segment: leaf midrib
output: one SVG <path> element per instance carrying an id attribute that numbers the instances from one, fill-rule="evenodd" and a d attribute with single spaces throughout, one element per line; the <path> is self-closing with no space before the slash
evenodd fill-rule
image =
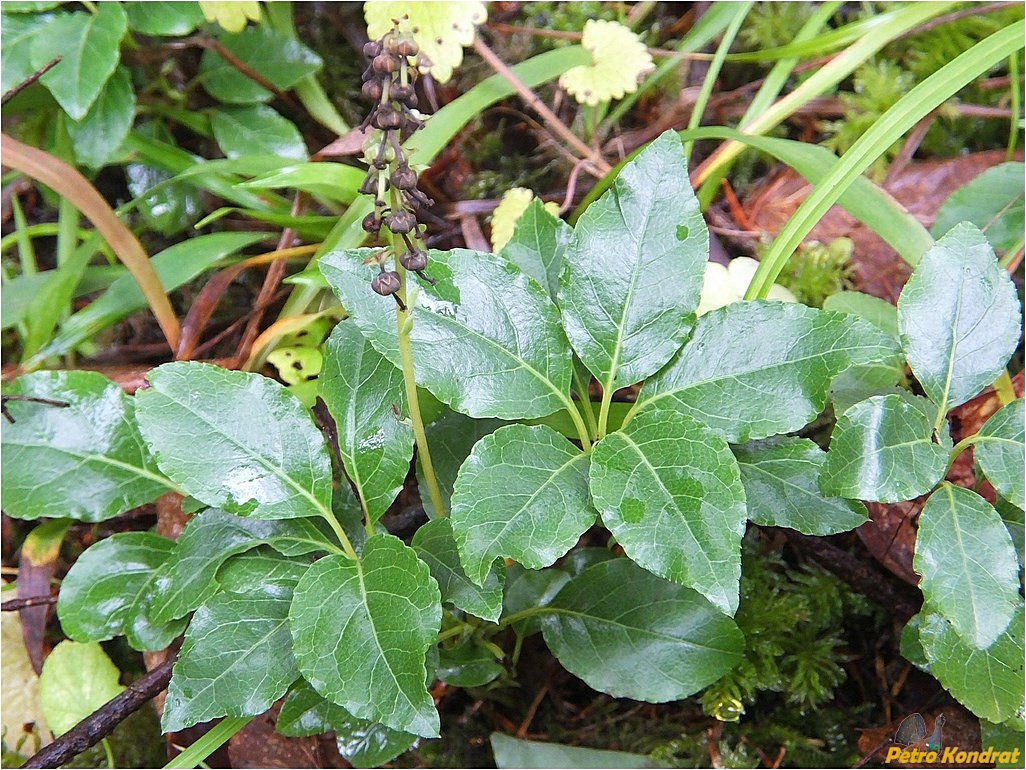
<path id="1" fill-rule="evenodd" d="M 165 391 L 154 390 L 172 403 L 177 405 L 225 438 L 233 445 L 242 450 L 244 454 L 253 458 L 274 476 L 284 481 L 301 495 L 313 504 L 318 514 L 326 518 L 333 518 L 331 512 L 309 491 L 304 488 L 290 476 L 268 462 L 263 456 L 254 453 L 244 444 L 213 423 L 200 413 L 191 408 L 186 404 L 174 398 Z M 258 503 L 258 509 L 263 506 Z"/>

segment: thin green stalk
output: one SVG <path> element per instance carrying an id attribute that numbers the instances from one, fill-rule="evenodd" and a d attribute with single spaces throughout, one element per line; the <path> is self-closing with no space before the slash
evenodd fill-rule
<path id="1" fill-rule="evenodd" d="M 767 75 L 755 96 L 739 122 L 740 130 L 744 131 L 764 111 L 770 107 L 788 81 L 798 60 L 797 56 L 778 61 Z M 809 18 L 795 36 L 794 43 L 800 43 L 815 38 L 842 4 L 841 2 L 828 2 L 819 7 Z M 702 211 L 706 210 L 718 192 L 721 183 L 729 171 L 732 164 L 725 164 L 720 166 L 709 176 L 696 193 Z"/>
<path id="2" fill-rule="evenodd" d="M 11 196 L 12 211 L 15 224 L 15 236 L 18 246 L 18 252 L 22 275 L 33 275 L 37 273 L 37 263 L 34 248 L 27 224 L 18 196 L 16 194 Z"/>
<path id="3" fill-rule="evenodd" d="M 879 118 L 873 126 L 857 140 L 843 157 L 815 188 L 781 230 L 761 263 L 745 295 L 745 299 L 764 298 L 791 255 L 811 229 L 857 178 L 901 136 L 947 99 L 998 63 L 1022 48 L 1026 23 L 1019 21 L 989 36 L 921 82 Z"/>
<path id="4" fill-rule="evenodd" d="M 398 342 L 409 411 L 419 458 L 432 504 L 438 517 L 445 517 L 447 513 L 432 461 L 425 428 L 420 409 L 419 400 L 414 374 L 414 363 L 410 338 L 413 320 L 411 314 L 397 308 Z M 407 272 L 396 260 L 396 270 L 401 276 L 400 297 L 409 305 L 406 289 L 408 284 Z"/>
<path id="5" fill-rule="evenodd" d="M 579 367 L 575 364 L 572 368 L 573 382 L 579 398 L 579 402 L 583 408 L 578 407 L 578 411 L 582 414 L 590 436 L 598 438 L 597 424 L 589 394 L 588 384 L 582 376 Z"/>
<path id="6" fill-rule="evenodd" d="M 688 125 L 689 130 L 699 126 L 714 85 L 718 77 L 726 56 L 743 22 L 754 3 L 750 0 L 733 7 L 736 13 L 725 31 L 704 79 L 690 117 Z M 685 157 L 690 159 L 693 142 L 685 142 L 684 149 Z"/>
<path id="7" fill-rule="evenodd" d="M 1009 58 L 1008 66 L 1010 85 L 1010 122 L 1009 137 L 1006 152 L 1006 161 L 1013 160 L 1019 137 L 1021 116 L 1021 103 L 1019 57 L 1018 53 L 1014 53 Z"/>
<path id="8" fill-rule="evenodd" d="M 107 767 L 113 770 L 116 766 L 114 755 L 109 740 L 106 738 L 101 739 L 101 744 L 105 753 L 107 763 Z"/>
<path id="9" fill-rule="evenodd" d="M 196 767 L 250 722 L 254 717 L 226 717 L 215 725 L 181 753 L 164 765 L 165 770 L 175 769 L 186 770 Z"/>
<path id="10" fill-rule="evenodd" d="M 954 2 L 937 3 L 916 3 L 900 6 L 895 11 L 879 15 L 864 35 L 812 75 L 793 91 L 767 109 L 745 128 L 745 133 L 761 135 L 766 133 L 811 100 L 831 89 L 890 42 L 931 18 L 941 14 Z M 727 142 L 705 161 L 694 182 L 700 184 L 719 167 L 733 161 L 746 146 L 739 142 Z"/>
<path id="11" fill-rule="evenodd" d="M 420 407 L 415 376 L 415 367 L 410 337 L 413 324 L 413 298 L 407 290 L 409 286 L 408 274 L 398 257 L 404 245 L 395 234 L 390 233 L 392 252 L 395 256 L 395 269 L 400 277 L 400 289 L 397 295 L 406 307 L 397 306 L 396 312 L 398 333 L 398 343 L 408 407 L 418 454 L 431 501 L 438 517 L 446 517 L 447 511 L 434 468 Z M 400 211 L 402 206 L 396 187 L 391 187 L 389 192 L 392 211 Z"/>
<path id="12" fill-rule="evenodd" d="M 598 420 L 598 431 L 596 435 L 600 439 L 606 435 L 608 426 L 609 412 L 612 400 L 612 396 L 614 391 L 611 387 L 603 387 L 603 391 Z"/>

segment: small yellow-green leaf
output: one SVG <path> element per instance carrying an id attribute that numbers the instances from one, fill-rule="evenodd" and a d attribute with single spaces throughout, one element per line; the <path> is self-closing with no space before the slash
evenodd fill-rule
<path id="1" fill-rule="evenodd" d="M 41 710 L 55 735 L 62 735 L 125 689 L 119 682 L 120 673 L 98 643 L 80 643 L 66 640 L 58 644 L 45 660 L 39 681 Z"/>
<path id="2" fill-rule="evenodd" d="M 393 28 L 393 20 L 400 20 L 402 31 L 411 34 L 419 45 L 423 59 L 419 67 L 423 73 L 429 72 L 439 84 L 450 80 L 453 70 L 462 63 L 463 47 L 473 44 L 476 26 L 482 24 L 488 16 L 485 4 L 476 0 L 460 0 L 445 2 L 426 2 L 414 0 L 410 2 L 365 2 L 364 7 L 368 37 L 372 40 L 379 39 Z"/>
<path id="3" fill-rule="evenodd" d="M 581 44 L 592 56 L 591 64 L 572 68 L 561 76 L 560 83 L 579 103 L 595 106 L 634 92 L 642 75 L 654 69 L 653 61 L 644 44 L 636 34 L 618 22 L 592 19 L 585 23 Z"/>

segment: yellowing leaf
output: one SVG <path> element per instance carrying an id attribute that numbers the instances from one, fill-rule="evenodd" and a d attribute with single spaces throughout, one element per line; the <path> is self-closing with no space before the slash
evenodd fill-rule
<path id="1" fill-rule="evenodd" d="M 513 234 L 516 224 L 534 197 L 534 193 L 526 188 L 516 187 L 508 190 L 504 193 L 500 203 L 493 212 L 491 223 L 491 242 L 494 253 L 500 251 L 509 241 Z M 543 207 L 555 216 L 559 217 L 559 206 L 553 202 L 546 202 Z"/>
<path id="2" fill-rule="evenodd" d="M 559 82 L 578 102 L 593 106 L 635 91 L 640 77 L 654 68 L 652 57 L 638 36 L 625 26 L 613 21 L 590 20 L 585 23 L 581 45 L 592 54 L 592 64 L 573 67 L 562 75 Z"/>
<path id="3" fill-rule="evenodd" d="M 373 40 L 379 39 L 393 27 L 393 21 L 401 21 L 401 32 L 411 34 L 421 49 L 420 69 L 422 73 L 429 73 L 440 83 L 446 83 L 452 76 L 453 69 L 461 65 L 464 47 L 473 44 L 476 25 L 483 23 L 487 17 L 485 3 L 474 0 L 439 2 L 396 2 L 385 0 L 364 3 L 364 12 L 368 28 L 368 37 Z"/>
<path id="4" fill-rule="evenodd" d="M 200 0 L 199 4 L 206 20 L 210 22 L 216 22 L 225 30 L 232 33 L 239 33 L 246 27 L 249 20 L 260 22 L 261 13 L 258 0 L 247 0 L 227 2 L 206 1 Z"/>
<path id="5" fill-rule="evenodd" d="M 48 723 L 57 735 L 63 734 L 125 689 L 119 682 L 120 672 L 103 650 L 98 642 L 82 643 L 66 640 L 56 646 L 45 661 L 39 679 L 39 693 L 40 705 Z"/>
<path id="6" fill-rule="evenodd" d="M 323 362 L 323 355 L 318 349 L 304 346 L 279 347 L 267 356 L 267 361 L 277 369 L 280 377 L 285 383 L 292 385 L 309 380 L 319 375 Z"/>
<path id="7" fill-rule="evenodd" d="M 30 732 L 36 729 L 45 743 L 49 742 L 49 736 L 39 703 L 39 681 L 30 661 L 24 645 L 18 612 L 4 612 L 0 617 L 0 635 L 2 639 L 2 679 L 3 683 L 2 712 L 2 730 L 8 746 L 15 749 L 22 736 L 29 738 L 23 748 L 36 750 Z M 5 598 L 15 593 L 4 593 Z M 27 725 L 35 726 L 26 730 Z"/>
<path id="8" fill-rule="evenodd" d="M 744 295 L 759 265 L 758 260 L 743 256 L 732 259 L 727 267 L 711 262 L 707 263 L 699 307 L 696 312 L 698 316 L 741 299 Z M 786 302 L 797 302 L 795 296 L 786 288 L 777 284 L 773 284 L 766 298 Z"/>

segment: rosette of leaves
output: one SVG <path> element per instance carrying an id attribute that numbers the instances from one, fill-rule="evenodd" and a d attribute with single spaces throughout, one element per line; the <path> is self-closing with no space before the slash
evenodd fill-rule
<path id="1" fill-rule="evenodd" d="M 934 491 L 923 514 L 916 560 L 927 599 L 919 636 L 933 674 L 977 713 L 999 723 L 1015 719 L 1021 696 L 1022 641 L 1015 552 L 999 515 L 975 493 L 939 482 L 948 450 L 942 416 L 999 376 L 1015 343 L 1019 312 L 1010 282 L 977 229 L 958 225 L 919 265 L 899 303 L 899 337 L 849 314 L 769 301 L 737 302 L 696 318 L 709 243 L 677 134 L 669 132 L 645 147 L 571 229 L 533 201 L 499 255 L 461 249 L 431 252 L 433 284 L 420 283 L 408 294 L 408 328 L 417 385 L 446 405 L 434 435 L 457 434 L 436 462 L 441 487 L 451 490 L 452 515 L 425 524 L 409 545 L 381 531 L 378 520 L 404 483 L 414 448 L 402 415 L 404 392 L 394 302 L 365 289 L 378 270 L 366 248 L 326 252 L 318 265 L 350 314 L 325 345 L 323 395 L 335 417 L 348 479 L 334 479 L 327 441 L 294 395 L 268 378 L 193 362 L 160 365 L 137 396 L 114 398 L 95 377 L 24 376 L 14 384 L 16 393 L 69 403 L 61 409 L 25 400 L 11 406 L 17 423 L 3 427 L 4 507 L 30 517 L 41 474 L 79 462 L 104 492 L 79 517 L 99 521 L 173 490 L 193 498 L 196 515 L 177 543 L 147 532 L 115 534 L 87 550 L 63 582 L 57 614 L 75 642 L 125 636 L 138 648 L 160 649 L 187 624 L 162 721 L 169 730 L 224 716 L 253 717 L 290 692 L 296 701 L 284 729 L 300 730 L 304 715 L 335 730 L 341 744 L 362 762 L 380 763 L 441 727 L 429 688 L 435 679 L 480 683 L 502 671 L 477 650 L 452 650 L 453 629 L 483 644 L 499 629 L 540 634 L 563 666 L 593 687 L 619 697 L 659 702 L 687 697 L 717 681 L 742 660 L 745 640 L 733 617 L 738 607 L 742 535 L 749 521 L 821 535 L 848 530 L 867 520 L 858 498 Z M 927 395 L 866 398 L 841 415 L 830 452 L 792 435 L 822 412 L 834 379 L 851 368 L 892 365 L 905 356 Z M 998 489 L 1018 500 L 1007 443 L 1021 442 L 1021 421 L 1013 411 L 982 432 L 993 451 L 981 464 Z M 614 534 L 625 555 L 573 547 L 596 523 Z M 46 489 L 50 505 L 70 511 L 79 490 L 59 483 Z M 634 405 L 621 409 L 611 401 L 616 389 L 645 380 Z M 55 411 L 77 426 L 102 425 L 65 442 Z M 593 405 L 584 386 L 593 377 L 604 393 Z"/>

